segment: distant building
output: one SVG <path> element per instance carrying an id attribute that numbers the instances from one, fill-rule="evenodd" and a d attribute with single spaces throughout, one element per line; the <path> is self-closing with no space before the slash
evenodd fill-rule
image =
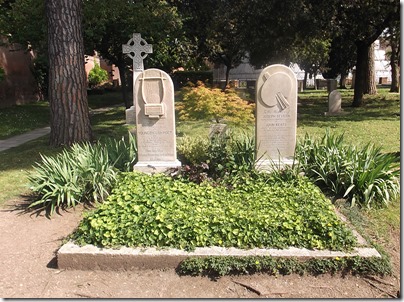
<path id="1" fill-rule="evenodd" d="M 391 68 L 386 56 L 386 46 L 380 44 L 380 40 L 375 40 L 375 65 L 376 83 L 383 84 L 387 84 L 391 83 Z M 262 69 L 255 69 L 246 58 L 238 67 L 230 70 L 229 77 L 229 81 L 233 81 L 237 85 L 245 85 L 249 86 L 254 85 Z M 225 83 L 226 69 L 225 65 L 216 66 L 213 70 L 213 80 L 215 84 Z M 298 64 L 292 64 L 290 67 L 295 73 L 298 80 L 303 81 L 305 72 L 299 68 Z M 307 78 L 307 86 L 314 86 L 314 78 L 311 79 Z M 319 80 L 324 79 L 322 75 L 318 74 L 315 79 Z M 352 75 L 350 72 L 347 79 L 352 80 Z"/>
<path id="2" fill-rule="evenodd" d="M 5 78 L 0 83 L 0 108 L 7 107 L 17 104 L 24 104 L 39 100 L 41 96 L 35 79 L 31 70 L 32 62 L 36 55 L 32 51 L 28 52 L 23 49 L 19 44 L 10 44 L 7 46 L 0 46 L 0 66 L 4 71 Z M 5 45 L 6 38 L 0 36 L 0 42 Z"/>

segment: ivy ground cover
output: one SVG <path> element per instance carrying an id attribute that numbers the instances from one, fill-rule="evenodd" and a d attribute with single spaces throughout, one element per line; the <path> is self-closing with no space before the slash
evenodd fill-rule
<path id="1" fill-rule="evenodd" d="M 95 210 L 87 213 L 75 232 L 70 237 L 79 245 L 91 244 L 101 247 L 168 247 L 191 250 L 197 247 L 217 246 L 226 247 L 235 247 L 244 249 L 256 247 L 263 248 L 285 248 L 290 246 L 314 249 L 349 250 L 356 245 L 356 239 L 350 230 L 339 219 L 333 210 L 333 206 L 317 187 L 303 177 L 287 181 L 279 182 L 267 175 L 244 176 L 231 187 L 211 184 L 206 182 L 199 185 L 185 180 L 174 180 L 170 177 L 161 174 L 152 176 L 135 172 L 121 174 L 118 184 L 108 199 Z"/>

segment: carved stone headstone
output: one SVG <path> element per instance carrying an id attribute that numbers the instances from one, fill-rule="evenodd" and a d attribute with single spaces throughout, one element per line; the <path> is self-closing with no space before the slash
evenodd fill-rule
<path id="1" fill-rule="evenodd" d="M 134 88 L 134 93 L 136 93 L 136 133 L 138 149 L 138 161 L 133 169 L 148 173 L 161 172 L 169 168 L 181 166 L 177 158 L 176 149 L 175 118 L 174 103 L 174 88 L 172 80 L 168 74 L 161 70 L 157 69 L 147 69 L 139 74 L 136 80 Z"/>
<path id="2" fill-rule="evenodd" d="M 271 170 L 275 165 L 276 167 L 291 164 L 293 163 L 296 141 L 297 113 L 297 81 L 296 76 L 292 70 L 286 66 L 277 64 L 266 67 L 261 73 L 258 78 L 256 86 L 256 133 L 257 155 L 257 169 L 264 170 Z"/>
<path id="3" fill-rule="evenodd" d="M 122 49 L 123 53 L 128 55 L 133 61 L 133 88 L 137 77 L 144 69 L 143 60 L 148 54 L 152 53 L 152 45 L 149 45 L 145 40 L 141 38 L 141 33 L 134 33 L 132 38 L 128 42 L 127 44 L 122 45 Z M 126 124 L 135 124 L 135 118 L 136 114 L 135 109 L 134 105 L 126 110 Z M 137 103 L 136 102 L 136 96 L 134 91 L 133 96 L 133 104 Z"/>
<path id="4" fill-rule="evenodd" d="M 329 94 L 328 101 L 328 112 L 324 113 L 327 115 L 337 115 L 341 113 L 342 113 L 341 105 L 342 99 L 341 94 L 338 90 L 334 90 Z"/>

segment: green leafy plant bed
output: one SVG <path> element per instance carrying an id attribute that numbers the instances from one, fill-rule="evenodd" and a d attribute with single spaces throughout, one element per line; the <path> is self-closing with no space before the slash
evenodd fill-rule
<path id="1" fill-rule="evenodd" d="M 161 174 L 152 176 L 135 172 L 121 174 L 109 198 L 95 210 L 86 214 L 78 227 L 71 237 L 75 243 L 81 245 L 90 244 L 102 247 L 156 247 L 192 250 L 198 247 L 220 246 L 246 249 L 255 247 L 264 248 L 285 248 L 290 246 L 313 249 L 350 250 L 356 245 L 356 239 L 351 232 L 339 219 L 335 213 L 332 205 L 317 187 L 304 178 L 280 182 L 268 174 L 241 177 L 229 187 L 204 182 L 200 185 L 181 179 L 175 180 L 168 176 Z"/>
<path id="2" fill-rule="evenodd" d="M 306 273 L 316 275 L 328 273 L 333 274 L 339 272 L 343 273 L 379 275 L 386 275 L 391 274 L 391 266 L 389 260 L 385 257 L 376 257 L 362 258 L 358 256 L 341 258 L 337 257 L 329 259 L 318 259 L 314 258 L 304 261 L 294 258 L 276 258 L 267 256 L 245 257 L 228 257 L 230 256 L 220 257 L 192 257 L 188 258 L 182 262 L 177 269 L 177 272 L 182 275 L 200 275 L 221 276 L 233 274 L 249 274 L 261 272 L 273 275 L 279 275 L 277 274 L 288 275 L 294 273 L 302 275 Z"/>

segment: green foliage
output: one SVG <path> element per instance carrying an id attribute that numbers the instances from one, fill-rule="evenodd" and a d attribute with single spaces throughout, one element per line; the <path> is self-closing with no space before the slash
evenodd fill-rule
<path id="1" fill-rule="evenodd" d="M 173 81 L 176 85 L 176 89 L 179 89 L 186 85 L 190 82 L 196 85 L 198 81 L 200 81 L 204 83 L 213 83 L 213 72 L 211 71 L 176 71 L 173 76 Z"/>
<path id="2" fill-rule="evenodd" d="M 133 169 L 133 165 L 137 162 L 137 145 L 135 137 L 129 132 L 128 135 L 128 141 L 123 137 L 119 140 L 114 139 L 109 137 L 103 140 L 101 140 L 101 144 L 105 147 L 108 155 L 108 159 L 110 163 L 112 163 L 114 167 L 120 171 L 125 171 L 129 172 Z"/>
<path id="3" fill-rule="evenodd" d="M 357 241 L 349 229 L 340 221 L 333 210 L 333 206 L 318 189 L 305 179 L 298 179 L 293 182 L 275 182 L 266 174 L 254 178 L 246 177 L 233 184 L 232 191 L 223 186 L 214 186 L 205 182 L 200 185 L 191 182 L 176 180 L 161 174 L 151 176 L 135 172 L 122 174 L 107 201 L 102 204 L 93 212 L 86 215 L 72 237 L 78 244 L 91 244 L 103 247 L 130 246 L 143 247 L 153 246 L 158 247 L 170 247 L 191 250 L 196 247 L 213 246 L 246 248 L 259 247 L 284 248 L 290 246 L 331 250 L 351 249 Z"/>
<path id="4" fill-rule="evenodd" d="M 92 87 L 98 86 L 104 82 L 108 81 L 108 73 L 106 70 L 102 69 L 98 63 L 95 63 L 94 68 L 89 71 L 88 78 L 89 86 Z"/>
<path id="5" fill-rule="evenodd" d="M 104 144 L 100 143 L 92 145 L 90 143 L 74 144 L 70 149 L 66 149 L 54 156 L 46 156 L 40 155 L 42 160 L 34 165 L 34 173 L 29 175 L 28 179 L 31 184 L 31 189 L 38 197 L 36 201 L 30 204 L 30 207 L 34 207 L 39 206 L 48 210 L 51 216 L 57 208 L 64 208 L 73 207 L 79 203 L 88 202 L 96 202 L 103 201 L 109 194 L 111 189 L 115 183 L 117 175 L 117 169 L 124 171 L 129 171 L 136 158 L 137 154 L 136 143 L 133 137 L 129 134 L 129 143 L 123 137 L 121 140 L 107 139 Z"/>
<path id="6" fill-rule="evenodd" d="M 322 187 L 339 196 L 350 198 L 352 204 L 359 203 L 364 206 L 370 207 L 374 205 L 378 206 L 383 205 L 387 205 L 391 200 L 395 200 L 399 193 L 399 163 L 395 154 L 385 154 L 381 153 L 381 149 L 376 147 L 372 144 L 368 144 L 363 147 L 359 147 L 352 145 L 346 145 L 344 142 L 344 135 L 333 135 L 329 131 L 319 140 L 314 140 L 308 135 L 297 145 L 297 158 L 307 176 L 309 177 Z"/>
<path id="7" fill-rule="evenodd" d="M 108 155 L 100 144 L 92 146 L 88 143 L 82 144 L 74 144 L 69 150 L 65 150 L 53 157 L 41 156 L 42 161 L 34 165 L 34 174 L 29 175 L 29 180 L 31 183 L 31 190 L 38 195 L 39 199 L 31 204 L 30 208 L 39 205 L 49 210 L 51 216 L 57 208 L 70 207 L 82 202 L 101 201 L 106 197 L 116 178 L 116 173 L 108 159 Z"/>
<path id="8" fill-rule="evenodd" d="M 180 139 L 178 145 L 177 143 L 177 148 L 178 156 L 180 160 L 183 164 L 189 165 L 189 164 L 193 165 L 202 163 L 207 161 L 208 157 L 207 152 L 210 144 L 209 137 L 193 136 L 185 136 Z"/>
<path id="9" fill-rule="evenodd" d="M 186 136 L 181 139 L 178 145 L 178 153 L 182 163 L 195 167 L 203 163 L 206 165 L 201 166 L 208 176 L 215 179 L 222 178 L 226 176 L 234 176 L 240 172 L 249 172 L 254 170 L 255 158 L 255 143 L 253 137 L 244 132 L 238 133 L 228 130 L 221 133 L 212 134 L 210 138 L 206 137 L 190 137 Z M 190 171 L 187 167 L 184 172 L 195 172 L 191 166 Z"/>
<path id="10" fill-rule="evenodd" d="M 254 105 L 240 98 L 237 94 L 234 89 L 228 89 L 224 92 L 217 88 L 209 88 L 199 81 L 197 87 L 185 87 L 181 89 L 181 93 L 182 101 L 176 103 L 176 109 L 179 111 L 179 120 L 199 120 L 197 119 L 209 120 L 213 119 L 218 122 L 223 119 L 238 124 L 244 124 L 254 122 L 254 114 L 253 116 Z"/>
<path id="11" fill-rule="evenodd" d="M 384 257 L 380 258 L 376 257 L 362 258 L 357 256 L 353 257 L 338 257 L 326 259 L 318 259 L 314 258 L 304 261 L 293 258 L 288 258 L 264 256 L 238 257 L 230 256 L 211 256 L 207 257 L 190 257 L 181 262 L 177 268 L 177 272 L 182 275 L 208 275 L 214 277 L 236 274 L 242 274 L 265 273 L 272 275 L 288 275 L 294 273 L 302 275 L 306 273 L 316 275 L 329 273 L 333 274 L 340 272 L 345 274 L 349 272 L 353 274 L 369 275 L 386 275 L 391 274 L 391 268 L 390 261 Z"/>

